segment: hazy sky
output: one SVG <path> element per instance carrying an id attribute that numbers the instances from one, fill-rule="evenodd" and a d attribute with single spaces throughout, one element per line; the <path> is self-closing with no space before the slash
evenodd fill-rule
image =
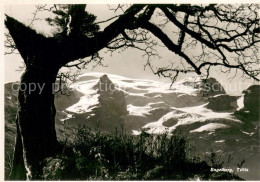
<path id="1" fill-rule="evenodd" d="M 97 72 L 101 72 L 110 73 L 132 78 L 140 78 L 166 82 L 170 82 L 170 80 L 162 78 L 158 78 L 158 76 L 152 74 L 151 70 L 148 67 L 144 72 L 144 65 L 146 60 L 142 57 L 143 53 L 139 51 L 131 49 L 129 49 L 121 53 L 114 53 L 112 58 L 108 54 L 103 54 L 104 51 L 101 51 L 101 54 L 104 55 L 104 63 L 108 67 L 96 67 L 93 71 Z M 247 88 L 250 83 L 252 83 L 252 80 L 243 80 L 239 75 L 231 82 L 227 79 L 233 75 L 228 76 L 224 74 L 217 70 L 212 70 L 210 76 L 214 77 L 223 84 L 226 89 L 228 93 L 235 94 L 240 94 L 243 89 Z M 21 64 L 22 58 L 17 54 L 10 55 L 5 55 L 5 82 L 17 81 L 20 78 L 21 72 L 16 71 Z M 23 22 L 28 25 L 32 17 L 32 13 L 34 9 L 34 5 L 9 5 L 5 7 L 5 13 Z M 87 10 L 97 16 L 97 21 L 105 20 L 115 15 L 113 11 L 109 11 L 107 5 L 88 5 Z M 158 52 L 159 52 L 162 58 L 154 63 L 159 66 L 163 62 L 173 60 L 175 55 L 171 53 L 164 48 L 159 48 Z M 35 29 L 39 32 L 45 34 L 50 35 L 51 29 L 45 21 L 37 21 L 34 25 Z M 46 17 L 50 14 L 44 13 L 40 15 L 41 18 Z M 82 72 L 87 72 L 92 71 L 92 67 L 88 68 Z M 181 79 L 190 75 L 182 75 L 178 78 Z M 104 23 L 101 28 L 107 26 Z"/>

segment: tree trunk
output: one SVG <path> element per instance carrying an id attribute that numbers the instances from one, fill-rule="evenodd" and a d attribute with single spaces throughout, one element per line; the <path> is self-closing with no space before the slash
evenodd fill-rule
<path id="1" fill-rule="evenodd" d="M 13 180 L 19 179 L 22 180 L 26 180 L 26 171 L 24 165 L 23 156 L 23 152 L 21 136 L 20 131 L 18 125 L 18 115 L 17 113 L 16 122 L 17 133 L 16 136 L 15 149 L 14 154 L 13 163 L 12 167 L 13 166 L 11 173 L 8 179 Z"/>
<path id="2" fill-rule="evenodd" d="M 52 87 L 57 75 L 59 69 L 70 62 L 84 57 L 92 56 L 105 47 L 116 37 L 128 27 L 133 28 L 134 24 L 131 20 L 135 20 L 135 14 L 142 10 L 145 5 L 133 5 L 128 9 L 124 15 L 119 17 L 117 21 L 113 22 L 102 31 L 92 38 L 85 37 L 74 39 L 70 37 L 60 41 L 54 37 L 48 38 L 40 34 L 11 17 L 6 15 L 5 24 L 15 43 L 16 47 L 24 60 L 27 69 L 21 79 L 21 87 L 19 91 L 18 98 L 17 134 L 12 173 L 10 179 L 39 179 L 42 173 L 42 162 L 45 157 L 52 155 L 55 151 L 57 145 L 57 141 L 55 129 L 55 116 L 54 95 Z"/>
<path id="3" fill-rule="evenodd" d="M 56 112 L 54 104 L 54 98 L 53 87 L 55 82 L 58 69 L 45 69 L 41 67 L 36 67 L 34 64 L 34 67 L 27 66 L 27 68 L 21 79 L 20 88 L 18 96 L 18 100 L 17 129 L 17 133 L 15 150 L 13 164 L 13 168 L 11 174 L 10 179 L 15 180 L 22 180 L 26 178 L 30 180 L 33 179 L 39 179 L 42 174 L 42 162 L 44 158 L 54 154 L 57 147 L 57 139 L 55 129 L 55 116 Z"/>

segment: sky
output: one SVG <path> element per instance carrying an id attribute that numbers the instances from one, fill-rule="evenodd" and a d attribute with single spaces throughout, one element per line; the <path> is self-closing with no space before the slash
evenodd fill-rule
<path id="1" fill-rule="evenodd" d="M 165 78 L 160 78 L 152 73 L 152 71 L 147 67 L 144 71 L 144 66 L 147 60 L 142 57 L 143 53 L 139 51 L 131 49 L 126 50 L 126 51 L 118 53 L 114 53 L 112 57 L 108 54 L 105 54 L 103 50 L 100 54 L 104 56 L 104 63 L 105 67 L 96 67 L 93 71 L 91 66 L 81 72 L 88 72 L 92 71 L 97 72 L 101 72 L 115 74 L 131 78 L 147 79 L 164 82 L 169 82 L 170 86 L 170 80 Z M 238 73 L 237 77 L 231 80 L 229 80 L 233 75 L 231 74 L 228 76 L 222 73 L 217 69 L 212 69 L 210 75 L 211 77 L 215 77 L 224 87 L 227 93 L 234 95 L 240 95 L 242 91 L 254 82 L 251 80 L 245 80 L 241 79 L 241 73 Z M 10 55 L 5 55 L 4 59 L 5 69 L 4 79 L 5 83 L 9 82 L 18 81 L 23 71 L 17 71 L 22 64 L 22 57 L 18 54 L 12 54 Z M 5 5 L 5 13 L 28 25 L 33 16 L 32 14 L 35 7 L 34 5 Z M 97 17 L 97 21 L 102 21 L 107 19 L 115 15 L 115 13 L 109 9 L 108 5 L 104 4 L 99 5 L 91 4 L 87 6 L 86 10 L 91 13 L 95 14 Z M 166 62 L 173 60 L 175 55 L 171 53 L 164 48 L 158 48 L 159 53 L 162 58 L 155 61 L 154 62 L 155 67 Z M 50 36 L 52 31 L 51 27 L 43 20 L 41 21 L 35 21 L 34 26 L 37 32 Z M 186 75 L 181 75 L 177 78 L 179 80 L 189 76 L 197 76 L 194 74 L 188 74 Z M 43 18 L 49 16 L 48 12 L 39 14 L 39 18 Z M 101 25 L 101 29 L 105 27 L 109 23 Z M 163 31 L 172 31 L 167 29 Z"/>

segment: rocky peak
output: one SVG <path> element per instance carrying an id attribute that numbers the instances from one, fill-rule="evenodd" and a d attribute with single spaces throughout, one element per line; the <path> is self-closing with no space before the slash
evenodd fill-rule
<path id="1" fill-rule="evenodd" d="M 98 90 L 98 92 L 102 92 L 102 93 L 106 92 L 110 92 L 108 93 L 114 92 L 116 88 L 115 89 L 115 85 L 112 82 L 105 73 L 104 75 L 100 77 L 99 82 L 94 86 L 95 87 L 93 88 Z"/>
<path id="2" fill-rule="evenodd" d="M 99 95 L 98 99 L 99 101 L 99 106 L 96 110 L 96 114 L 95 114 L 99 123 L 99 127 L 103 129 L 104 130 L 110 131 L 116 129 L 114 128 L 120 129 L 123 124 L 123 117 L 128 113 L 125 101 L 125 96 L 123 91 L 116 89 L 115 85 L 109 78 L 105 73 L 104 75 L 100 77 L 99 82 L 93 88 L 98 90 L 97 91 Z"/>
<path id="3" fill-rule="evenodd" d="M 205 79 L 201 77 L 189 77 L 191 78 L 184 79 L 184 81 L 182 83 L 183 85 L 193 87 L 191 88 L 198 89 L 198 96 L 210 97 L 213 96 L 221 94 L 226 94 L 225 90 L 221 84 L 214 78 L 210 77 L 210 78 Z"/>
<path id="4" fill-rule="evenodd" d="M 206 79 L 201 76 L 196 76 L 198 77 L 190 77 L 186 78 L 178 83 L 180 84 L 191 87 L 195 89 L 198 89 L 199 92 L 198 95 L 205 96 L 212 96 L 222 94 L 226 94 L 225 90 L 222 86 L 216 79 L 211 77 Z"/>

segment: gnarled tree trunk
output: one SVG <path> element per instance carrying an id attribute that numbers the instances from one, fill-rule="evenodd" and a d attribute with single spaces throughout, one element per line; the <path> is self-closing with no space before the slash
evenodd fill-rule
<path id="1" fill-rule="evenodd" d="M 34 67 L 32 68 L 27 68 L 21 79 L 20 88 L 18 98 L 19 103 L 18 108 L 17 121 L 17 134 L 14 158 L 14 165 L 10 178 L 13 179 L 25 179 L 25 168 L 27 179 L 39 179 L 41 175 L 42 171 L 41 163 L 44 158 L 53 154 L 55 151 L 57 145 L 57 141 L 55 129 L 55 116 L 56 112 L 54 104 L 54 92 L 53 88 L 58 70 L 49 69 L 49 70 Z"/>
<path id="2" fill-rule="evenodd" d="M 127 27 L 131 28 L 135 27 L 134 23 L 127 20 L 133 20 L 136 13 L 142 10 L 145 5 L 133 5 L 125 12 L 124 16 L 120 16 L 117 21 L 112 23 L 104 29 L 104 31 L 91 38 L 85 37 L 66 37 L 62 40 L 58 40 L 53 37 L 48 38 L 27 27 L 20 22 L 6 15 L 5 24 L 15 43 L 16 47 L 21 55 L 26 65 L 26 69 L 21 79 L 21 87 L 18 96 L 18 111 L 16 123 L 17 123 L 17 133 L 15 150 L 13 164 L 13 168 L 11 174 L 10 179 L 14 180 L 31 179 L 40 179 L 42 172 L 42 162 L 45 157 L 50 156 L 56 151 L 57 141 L 55 130 L 55 116 L 54 95 L 52 86 L 55 81 L 58 72 L 61 67 L 72 61 L 94 55 L 100 50 L 107 46 L 111 40 L 112 40 L 125 30 Z"/>
<path id="3" fill-rule="evenodd" d="M 21 78 L 18 96 L 18 111 L 16 120 L 17 130 L 16 143 L 13 162 L 13 168 L 10 177 L 11 180 L 32 179 L 40 179 L 42 172 L 42 162 L 45 157 L 50 156 L 54 153 L 57 147 L 57 139 L 55 129 L 55 116 L 56 112 L 54 104 L 54 85 L 58 71 L 62 66 L 56 56 L 54 47 L 57 45 L 53 39 L 49 39 L 39 34 L 10 17 L 7 17 L 6 25 L 23 59 L 26 66 L 26 69 Z"/>

